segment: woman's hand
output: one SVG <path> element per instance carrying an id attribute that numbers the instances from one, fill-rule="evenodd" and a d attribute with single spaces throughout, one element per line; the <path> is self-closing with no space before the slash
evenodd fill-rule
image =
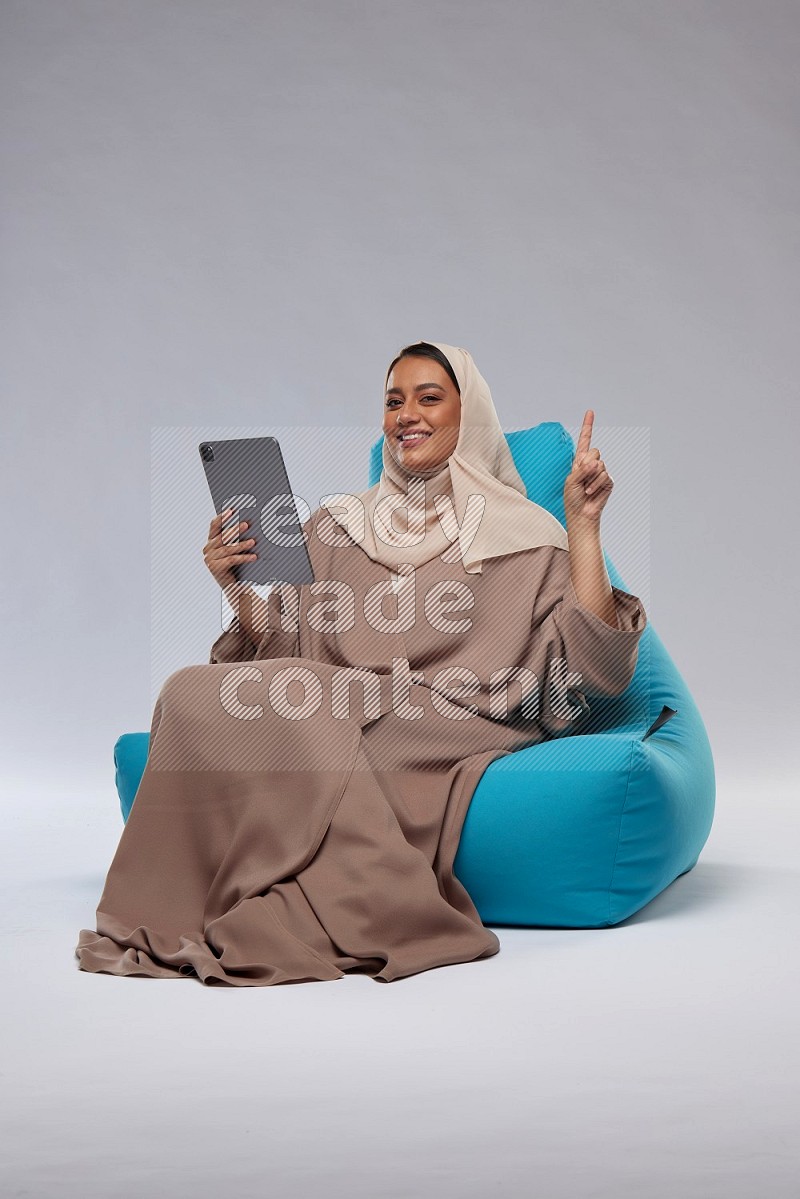
<path id="1" fill-rule="evenodd" d="M 587 410 L 584 416 L 572 468 L 566 479 L 564 489 L 564 501 L 567 523 L 599 523 L 602 511 L 614 485 L 597 448 L 590 448 L 594 415 L 593 410 Z"/>
<path id="2" fill-rule="evenodd" d="M 606 470 L 598 449 L 590 447 L 594 415 L 593 410 L 586 410 L 571 471 L 567 477 L 564 488 L 564 499 L 569 547 L 571 580 L 579 603 L 599 617 L 613 629 L 620 629 L 611 583 L 607 573 L 600 535 L 600 516 L 613 487 L 613 482 Z"/>
<path id="3" fill-rule="evenodd" d="M 224 519 L 233 513 L 234 509 L 228 509 L 214 517 L 210 524 L 209 538 L 203 549 L 205 562 L 215 579 L 223 590 L 237 590 L 239 586 L 233 571 L 233 567 L 258 557 L 254 552 L 245 552 L 244 547 L 252 546 L 256 540 L 252 537 L 241 541 L 233 541 L 233 537 L 237 535 L 237 529 L 233 526 L 223 531 L 222 527 Z M 238 531 L 249 527 L 249 522 L 243 521 L 238 524 Z"/>

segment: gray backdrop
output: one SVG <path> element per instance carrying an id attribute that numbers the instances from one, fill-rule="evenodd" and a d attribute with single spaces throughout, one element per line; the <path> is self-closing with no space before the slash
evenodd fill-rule
<path id="1" fill-rule="evenodd" d="M 798 959 L 787 914 L 798 910 L 796 769 L 796 514 L 800 5 L 794 0 L 371 0 L 216 0 L 1 0 L 3 650 L 2 724 L 6 830 L 0 872 L 6 1192 L 88 1199 L 266 1193 L 353 1199 L 541 1194 L 545 1199 L 753 1199 L 797 1196 Z M 379 430 L 384 369 L 402 344 L 422 337 L 466 346 L 489 382 L 506 430 L 559 419 L 574 433 L 589 406 L 616 486 L 603 519 L 605 545 L 691 687 L 709 729 L 721 784 L 713 834 L 698 866 L 621 926 L 604 930 L 503 929 L 500 956 L 379 987 L 355 976 L 337 986 L 220 990 L 80 973 L 73 955 L 79 928 L 90 927 L 122 825 L 113 783 L 112 746 L 120 732 L 149 729 L 154 695 L 169 670 L 205 660 L 220 623 L 220 595 L 201 558 L 212 509 L 195 451 L 202 436 L 279 431 L 296 490 L 315 503 L 322 491 L 366 488 L 366 450 Z"/>
<path id="2" fill-rule="evenodd" d="M 587 406 L 595 408 L 600 451 L 604 427 L 649 429 L 652 516 L 649 560 L 625 580 L 648 601 L 649 616 L 701 705 L 717 757 L 749 753 L 767 737 L 775 755 L 797 707 L 791 656 L 798 567 L 792 541 L 798 304 L 797 3 L 530 3 L 185 3 L 4 0 L 4 507 L 7 523 L 6 568 L 4 730 L 19 769 L 50 770 L 55 758 L 108 773 L 112 743 L 121 731 L 149 728 L 153 697 L 150 676 L 150 442 L 154 427 L 380 426 L 382 373 L 401 344 L 426 337 L 468 347 L 486 378 L 507 431 L 555 418 L 575 431 Z M 216 587 L 200 560 L 201 575 L 174 582 L 209 618 L 189 660 L 202 661 L 220 621 Z M 175 521 L 175 550 L 201 554 L 210 515 L 205 497 Z M 336 442 L 337 466 L 319 454 L 338 490 L 366 488 L 366 463 Z M 635 463 L 611 458 L 617 486 L 606 511 L 606 549 L 623 559 L 624 530 L 610 524 Z"/>

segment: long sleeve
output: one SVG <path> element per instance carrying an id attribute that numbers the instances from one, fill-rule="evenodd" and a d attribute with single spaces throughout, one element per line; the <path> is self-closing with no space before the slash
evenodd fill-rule
<path id="1" fill-rule="evenodd" d="M 638 657 L 638 643 L 648 621 L 642 602 L 637 596 L 612 586 L 618 626 L 616 630 L 578 601 L 572 581 L 568 576 L 563 599 L 551 615 L 559 632 L 563 646 L 563 654 L 569 669 L 580 673 L 583 681 L 582 688 L 588 695 L 610 697 L 621 695 L 628 687 L 634 674 Z"/>
<path id="2" fill-rule="evenodd" d="M 256 643 L 238 625 L 238 619 L 235 613 L 230 624 L 220 635 L 210 649 L 209 664 L 251 661 L 267 658 L 300 656 L 298 628 L 293 628 L 288 615 L 299 604 L 297 588 L 290 584 L 279 583 L 271 586 L 266 598 L 267 612 L 263 631 L 254 630 L 261 635 Z M 313 524 L 319 509 L 300 526 L 312 552 L 313 547 L 310 541 Z"/>
<path id="3" fill-rule="evenodd" d="M 238 624 L 238 619 L 235 614 L 230 624 L 213 643 L 210 651 L 209 664 L 252 661 L 267 658 L 299 656 L 299 638 L 297 628 L 293 629 L 282 607 L 281 590 L 280 586 L 273 588 L 266 597 L 267 613 L 264 630 L 260 634 L 259 640 L 255 643 Z"/>
<path id="4" fill-rule="evenodd" d="M 641 599 L 630 593 L 612 586 L 618 625 L 615 629 L 579 602 L 570 575 L 569 551 L 554 547 L 536 587 L 529 632 L 520 663 L 535 673 L 540 685 L 540 706 L 537 721 L 551 737 L 567 735 L 581 727 L 590 710 L 587 698 L 620 696 L 631 683 L 638 657 L 638 643 L 648 621 Z"/>

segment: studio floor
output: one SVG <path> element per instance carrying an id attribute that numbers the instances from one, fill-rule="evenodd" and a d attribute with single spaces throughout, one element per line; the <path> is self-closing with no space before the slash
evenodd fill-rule
<path id="1" fill-rule="evenodd" d="M 605 930 L 496 929 L 503 948 L 493 959 L 441 968 L 385 985 L 358 974 L 334 981 L 252 988 L 206 988 L 196 979 L 121 978 L 81 972 L 73 954 L 80 927 L 90 927 L 122 825 L 112 779 L 97 779 L 82 789 L 10 781 L 2 897 L 4 1002 L 2 1194 L 89 1199 L 273 1195 L 309 1199 L 524 1196 L 546 1199 L 796 1199 L 800 1189 L 797 1131 L 800 1049 L 797 1027 L 800 815 L 796 779 L 718 772 L 717 811 L 713 830 L 697 866 L 624 924 Z"/>

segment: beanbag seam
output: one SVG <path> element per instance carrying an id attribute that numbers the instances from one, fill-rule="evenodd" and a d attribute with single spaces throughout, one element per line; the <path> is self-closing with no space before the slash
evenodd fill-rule
<path id="1" fill-rule="evenodd" d="M 608 889 L 608 919 L 606 923 L 606 927 L 612 927 L 614 923 L 612 916 L 612 903 L 614 876 L 616 871 L 621 841 L 621 833 L 625 810 L 628 802 L 632 773 L 632 763 L 636 742 L 631 738 L 627 779 L 624 799 L 620 809 L 616 849 Z"/>

